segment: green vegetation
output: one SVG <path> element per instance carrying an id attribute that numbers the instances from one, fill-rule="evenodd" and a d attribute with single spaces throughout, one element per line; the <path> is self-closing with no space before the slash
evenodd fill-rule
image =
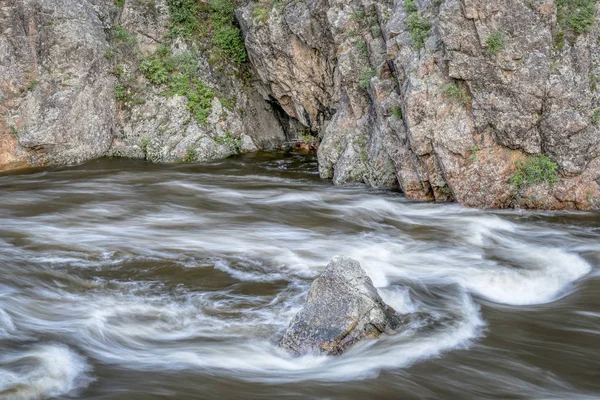
<path id="1" fill-rule="evenodd" d="M 167 0 L 167 4 L 169 9 L 170 19 L 169 32 L 169 36 L 173 37 L 180 36 L 188 39 L 193 33 L 196 33 L 202 30 L 203 26 L 199 18 L 202 11 L 206 11 L 206 7 L 203 3 L 192 0 Z"/>
<path id="2" fill-rule="evenodd" d="M 596 124 L 600 123 L 600 109 L 596 109 L 593 114 L 591 122 L 594 124 Z"/>
<path id="3" fill-rule="evenodd" d="M 123 101 L 127 100 L 127 91 L 124 85 L 120 83 L 116 83 L 115 86 L 115 98 L 119 101 Z"/>
<path id="4" fill-rule="evenodd" d="M 412 46 L 417 50 L 424 48 L 424 43 L 430 31 L 431 25 L 420 16 L 418 12 L 418 6 L 414 0 L 404 0 L 404 9 L 408 15 L 407 23 L 410 33 Z"/>
<path id="5" fill-rule="evenodd" d="M 150 139 L 149 139 L 145 137 L 141 139 L 141 143 L 140 147 L 146 159 L 147 158 L 148 148 L 148 147 L 150 144 Z"/>
<path id="6" fill-rule="evenodd" d="M 589 76 L 590 84 L 590 88 L 594 91 L 596 91 L 600 82 L 600 75 L 592 73 L 590 73 Z"/>
<path id="7" fill-rule="evenodd" d="M 231 152 L 237 154 L 241 152 L 242 143 L 242 139 L 238 137 L 233 136 L 230 131 L 226 131 L 224 136 L 219 136 L 214 139 L 217 144 L 223 145 L 229 148 Z"/>
<path id="8" fill-rule="evenodd" d="M 110 61 L 112 61 L 115 57 L 115 52 L 112 48 L 108 48 L 105 54 L 105 58 Z"/>
<path id="9" fill-rule="evenodd" d="M 161 47 L 154 56 L 145 60 L 141 63 L 140 70 L 148 80 L 157 85 L 166 85 L 170 89 L 164 94 L 169 95 L 175 95 L 186 96 L 188 100 L 187 105 L 187 109 L 193 113 L 197 121 L 202 124 L 206 123 L 207 118 L 211 111 L 212 107 L 212 101 L 215 96 L 214 91 L 199 79 L 195 77 L 197 70 L 197 65 L 195 57 L 192 53 L 185 53 L 173 56 L 167 47 Z"/>
<path id="10" fill-rule="evenodd" d="M 366 57 L 368 54 L 368 49 L 367 45 L 365 41 L 361 39 L 358 39 L 355 43 L 356 47 L 362 55 Z"/>
<path id="11" fill-rule="evenodd" d="M 370 85 L 371 79 L 376 76 L 376 72 L 375 69 L 371 68 L 366 68 L 362 73 L 361 77 L 359 81 L 359 86 L 363 89 L 367 89 Z"/>
<path id="12" fill-rule="evenodd" d="M 39 81 L 34 79 L 35 80 L 30 81 L 27 86 L 26 89 L 26 91 L 30 92 L 34 90 L 37 86 L 39 83 Z"/>
<path id="13" fill-rule="evenodd" d="M 351 18 L 355 21 L 360 23 L 365 20 L 366 17 L 366 13 L 362 10 L 354 10 L 351 15 Z"/>
<path id="14" fill-rule="evenodd" d="M 391 115 L 398 119 L 402 119 L 403 117 L 403 115 L 402 110 L 400 106 L 396 105 L 391 110 Z"/>
<path id="15" fill-rule="evenodd" d="M 135 35 L 129 32 L 122 26 L 118 24 L 114 26 L 113 30 L 113 34 L 115 41 L 119 44 L 134 44 L 137 42 L 136 37 Z"/>
<path id="16" fill-rule="evenodd" d="M 557 11 L 558 23 L 562 30 L 572 32 L 576 34 L 588 33 L 595 20 L 595 8 L 597 0 L 557 0 Z"/>
<path id="17" fill-rule="evenodd" d="M 465 89 L 458 86 L 454 83 L 450 83 L 444 87 L 443 93 L 445 97 L 447 102 L 456 103 L 463 105 L 467 105 L 469 101 L 469 97 Z"/>
<path id="18" fill-rule="evenodd" d="M 490 56 L 495 57 L 497 53 L 501 51 L 505 48 L 506 44 L 506 35 L 502 32 L 498 31 L 498 32 L 491 33 L 488 37 L 486 41 L 486 45 Z"/>
<path id="19" fill-rule="evenodd" d="M 186 150 L 186 153 L 184 157 L 184 160 L 186 163 L 190 163 L 196 161 L 197 157 L 197 151 L 195 148 L 191 147 Z"/>
<path id="20" fill-rule="evenodd" d="M 117 6 L 122 8 L 122 6 L 123 8 L 126 0 L 115 0 L 114 2 Z"/>
<path id="21" fill-rule="evenodd" d="M 9 129 L 9 133 L 15 137 L 19 138 L 19 133 L 17 128 L 14 126 L 10 126 Z"/>
<path id="22" fill-rule="evenodd" d="M 247 59 L 247 55 L 242 35 L 240 29 L 234 25 L 234 17 L 235 5 L 232 0 L 210 0 L 209 3 L 211 14 L 211 19 L 214 32 L 212 40 L 212 44 L 218 47 L 222 52 L 226 56 L 231 60 L 239 64 L 243 64 Z"/>
<path id="23" fill-rule="evenodd" d="M 233 0 L 210 0 L 208 4 L 194 0 L 167 0 L 171 19 L 168 37 L 178 37 L 189 38 L 194 37 L 201 38 L 211 34 L 211 42 L 219 52 L 222 57 L 237 64 L 242 64 L 248 59 L 241 32 L 234 19 L 235 4 Z"/>
<path id="24" fill-rule="evenodd" d="M 529 185 L 533 185 L 545 182 L 547 182 L 551 188 L 557 180 L 557 164 L 545 155 L 540 155 L 536 156 L 530 156 L 524 161 L 518 162 L 517 167 L 510 179 L 511 184 L 518 189 Z"/>
<path id="25" fill-rule="evenodd" d="M 257 4 L 256 4 L 252 10 L 252 14 L 254 22 L 258 22 L 267 23 L 269 18 L 269 15 L 271 10 L 269 8 L 261 7 Z"/>
<path id="26" fill-rule="evenodd" d="M 476 146 L 472 146 L 469 148 L 470 154 L 471 152 L 470 158 L 472 162 L 476 162 L 477 160 L 477 155 L 480 149 Z"/>

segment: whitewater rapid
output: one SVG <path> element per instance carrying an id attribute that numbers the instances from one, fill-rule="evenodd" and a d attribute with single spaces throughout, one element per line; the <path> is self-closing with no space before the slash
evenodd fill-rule
<path id="1" fill-rule="evenodd" d="M 469 350 L 489 329 L 481 311 L 481 302 L 510 306 L 528 306 L 554 303 L 577 289 L 578 283 L 593 274 L 594 261 L 600 259 L 600 233 L 595 226 L 568 226 L 546 221 L 543 213 L 507 212 L 484 212 L 459 206 L 410 202 L 398 193 L 357 186 L 334 187 L 317 179 L 307 165 L 279 159 L 263 162 L 258 173 L 243 174 L 243 164 L 212 164 L 212 170 L 191 170 L 184 166 L 130 170 L 102 163 L 0 178 L 0 263 L 4 276 L 0 284 L 0 398 L 33 399 L 67 395 L 78 396 L 97 380 L 93 365 L 136 371 L 200 372 L 249 382 L 278 383 L 312 381 L 333 382 L 375 379 L 382 371 L 402 369 L 456 350 Z M 426 334 L 410 329 L 401 335 L 360 343 L 340 357 L 291 357 L 275 345 L 292 317 L 300 310 L 311 282 L 338 253 L 358 260 L 377 286 L 384 300 L 400 312 L 429 312 L 444 322 Z"/>

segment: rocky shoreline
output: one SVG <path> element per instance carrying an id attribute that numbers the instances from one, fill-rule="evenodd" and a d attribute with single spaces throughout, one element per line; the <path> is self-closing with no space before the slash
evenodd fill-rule
<path id="1" fill-rule="evenodd" d="M 280 149 L 285 143 L 300 142 L 311 148 L 319 141 L 319 174 L 337 184 L 360 181 L 375 187 L 398 186 L 411 199 L 456 202 L 478 208 L 600 209 L 600 48 L 596 45 L 600 30 L 596 0 L 586 0 L 576 7 L 567 2 L 550 0 L 486 2 L 482 0 L 314 1 L 247 1 L 240 5 L 230 0 L 195 1 L 151 0 L 8 0 L 0 8 L 0 170 L 33 166 L 74 164 L 102 156 L 139 158 L 162 163 L 207 161 L 247 151 Z"/>

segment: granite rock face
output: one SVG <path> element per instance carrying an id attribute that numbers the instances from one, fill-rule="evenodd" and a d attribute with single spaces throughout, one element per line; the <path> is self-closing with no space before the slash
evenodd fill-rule
<path id="1" fill-rule="evenodd" d="M 313 282 L 304 308 L 295 316 L 280 342 L 279 346 L 296 355 L 315 354 L 339 355 L 356 342 L 366 339 L 375 339 L 384 334 L 394 334 L 409 323 L 410 317 L 401 316 L 383 302 L 372 282 L 358 262 L 349 258 L 336 256 L 329 264 L 323 273 Z"/>
<path id="2" fill-rule="evenodd" d="M 0 3 L 0 170 L 29 166 L 74 164 L 102 156 L 120 156 L 146 159 L 157 162 L 200 161 L 221 158 L 243 151 L 280 148 L 288 139 L 289 128 L 295 124 L 263 98 L 253 85 L 248 64 L 236 63 L 217 57 L 210 45 L 211 38 L 193 34 L 174 35 L 170 30 L 173 26 L 172 7 L 188 2 L 168 4 L 166 0 L 126 0 L 121 7 L 112 0 L 6 0 Z M 158 52 L 167 60 L 187 60 L 186 78 L 205 91 L 208 104 L 202 104 L 202 117 L 198 119 L 189 103 L 190 93 L 178 93 L 170 77 L 179 77 L 177 71 L 169 70 L 168 79 L 148 78 L 149 72 L 142 69 L 143 63 L 159 58 Z"/>
<path id="3" fill-rule="evenodd" d="M 238 10 L 250 59 L 269 96 L 277 100 L 286 113 L 323 138 L 319 151 L 320 175 L 339 184 L 358 180 L 374 186 L 398 185 L 409 198 L 421 200 L 456 201 L 469 206 L 491 208 L 600 209 L 600 86 L 600 48 L 597 44 L 600 28 L 597 16 L 584 26 L 576 26 L 581 9 L 557 8 L 556 0 L 408 0 L 404 1 L 342 0 L 291 1 L 283 2 L 251 1 Z M 536 162 L 543 154 L 546 165 L 542 165 L 543 179 L 535 179 Z M 524 185 L 513 176 L 526 173 Z M 597 5 L 592 0 L 589 7 L 598 14 Z"/>

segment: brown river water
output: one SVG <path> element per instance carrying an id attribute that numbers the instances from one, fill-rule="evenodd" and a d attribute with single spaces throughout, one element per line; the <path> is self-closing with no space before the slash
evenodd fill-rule
<path id="1" fill-rule="evenodd" d="M 336 187 L 318 177 L 315 156 L 258 153 L 207 164 L 157 165 L 131 160 L 98 160 L 76 167 L 26 171 L 0 175 L 0 399 L 443 399 L 600 398 L 600 213 L 570 212 L 481 211 L 456 205 L 411 202 L 397 192 L 372 189 L 361 185 Z M 399 312 L 429 312 L 446 321 L 429 332 L 411 332 L 359 344 L 340 357 L 292 357 L 275 346 L 290 320 L 302 308 L 310 283 L 338 253 L 359 260 L 385 300 Z"/>

